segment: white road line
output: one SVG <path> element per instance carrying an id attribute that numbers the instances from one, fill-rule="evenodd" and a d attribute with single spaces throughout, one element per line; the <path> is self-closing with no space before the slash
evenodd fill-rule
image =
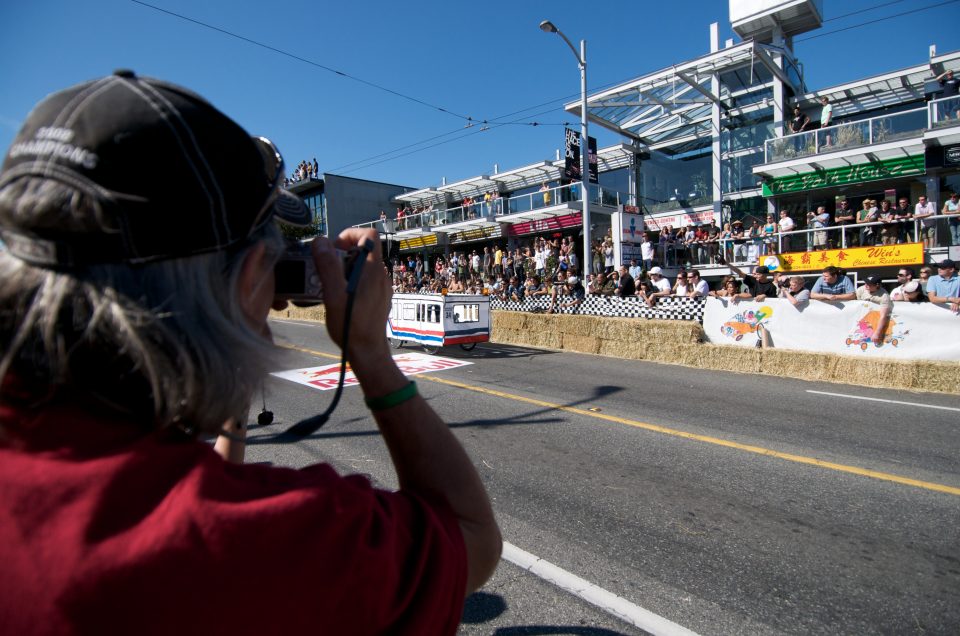
<path id="1" fill-rule="evenodd" d="M 507 542 L 504 542 L 502 558 L 512 563 L 615 616 L 625 622 L 640 628 L 656 636 L 697 636 L 696 633 L 628 601 Z"/>
<path id="2" fill-rule="evenodd" d="M 808 390 L 805 392 L 816 394 L 855 399 L 897 404 L 918 407 L 935 409 L 960 412 L 960 408 L 909 402 L 885 399 L 862 396 L 827 392 Z"/>

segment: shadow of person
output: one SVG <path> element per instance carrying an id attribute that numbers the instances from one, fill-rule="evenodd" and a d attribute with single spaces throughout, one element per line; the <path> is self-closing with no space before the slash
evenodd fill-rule
<path id="1" fill-rule="evenodd" d="M 506 603 L 501 595 L 484 592 L 475 592 L 466 598 L 461 622 L 468 624 L 475 624 L 487 622 L 501 615 L 507 608 Z"/>

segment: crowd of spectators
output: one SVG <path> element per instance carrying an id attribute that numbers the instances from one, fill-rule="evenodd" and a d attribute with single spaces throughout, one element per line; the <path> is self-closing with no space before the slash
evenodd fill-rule
<path id="1" fill-rule="evenodd" d="M 285 177 L 283 184 L 285 187 L 304 181 L 311 179 L 319 178 L 318 164 L 315 156 L 312 161 L 304 160 L 300 161 L 297 166 L 293 171 L 290 177 Z"/>
<path id="2" fill-rule="evenodd" d="M 734 264 L 729 265 L 732 274 L 724 277 L 713 290 L 697 269 L 682 267 L 672 283 L 656 264 L 645 271 L 634 259 L 630 264 L 581 276 L 575 259 L 573 239 L 566 237 L 562 239 L 538 237 L 529 244 L 511 251 L 499 246 L 452 252 L 449 258 L 437 257 L 431 266 L 418 255 L 393 260 L 392 269 L 394 291 L 410 293 L 424 292 L 482 294 L 517 302 L 541 296 L 550 298 L 550 310 L 579 305 L 588 293 L 604 297 L 635 298 L 652 308 L 663 298 L 695 298 L 711 296 L 735 303 L 744 300 L 785 299 L 801 309 L 810 301 L 834 302 L 858 299 L 874 302 L 886 308 L 894 302 L 931 302 L 947 305 L 955 313 L 960 314 L 960 285 L 953 260 L 945 259 L 936 266 L 937 275 L 930 266 L 920 267 L 919 274 L 911 267 L 901 267 L 897 274 L 897 285 L 888 291 L 879 277 L 869 276 L 858 290 L 846 272 L 834 266 L 826 267 L 810 286 L 804 277 L 786 275 L 759 264 L 749 272 Z"/>
<path id="3" fill-rule="evenodd" d="M 640 245 L 643 268 L 646 272 L 655 264 L 666 266 L 697 266 L 722 264 L 726 261 L 744 263 L 766 255 L 796 251 L 817 251 L 845 247 L 883 246 L 923 241 L 925 249 L 950 245 L 960 245 L 960 204 L 957 193 L 951 193 L 941 209 L 921 195 L 915 205 L 906 197 L 900 197 L 897 201 L 866 198 L 860 202 L 860 209 L 855 211 L 847 199 L 839 201 L 832 213 L 821 205 L 794 219 L 787 210 L 780 210 L 779 219 L 767 213 L 764 223 L 755 218 L 727 222 L 720 228 L 715 221 L 675 228 L 671 225 L 643 232 Z M 602 255 L 595 249 L 595 258 Z"/>

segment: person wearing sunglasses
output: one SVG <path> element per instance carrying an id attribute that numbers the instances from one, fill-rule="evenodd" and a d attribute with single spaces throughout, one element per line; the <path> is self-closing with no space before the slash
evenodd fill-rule
<path id="1" fill-rule="evenodd" d="M 396 470 L 399 491 L 376 490 L 364 476 L 340 476 L 329 464 L 314 464 L 300 470 L 240 463 L 248 406 L 267 373 L 282 361 L 267 324 L 269 309 L 286 306 L 276 300 L 274 267 L 286 247 L 278 223 L 309 224 L 310 212 L 301 200 L 282 188 L 285 164 L 275 146 L 265 138 L 251 138 L 239 125 L 190 90 L 125 70 L 51 94 L 35 107 L 12 142 L 0 171 L 0 323 L 0 546 L 6 592 L 0 596 L 5 633 L 105 633 L 365 633 L 454 634 L 462 614 L 464 596 L 487 581 L 499 560 L 502 542 L 485 490 L 464 449 L 393 361 L 384 331 L 391 295 L 372 230 L 347 229 L 332 241 L 320 236 L 312 245 L 331 337 L 346 353 Z M 348 343 L 343 319 L 351 292 L 335 248 L 367 254 L 359 264 Z M 220 436 L 220 455 L 204 438 Z"/>

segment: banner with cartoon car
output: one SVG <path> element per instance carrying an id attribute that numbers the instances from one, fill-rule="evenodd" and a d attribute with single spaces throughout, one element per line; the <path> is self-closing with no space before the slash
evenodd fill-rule
<path id="1" fill-rule="evenodd" d="M 755 347 L 765 333 L 770 347 L 858 356 L 932 360 L 960 360 L 960 317 L 947 308 L 929 303 L 894 303 L 893 311 L 882 338 L 878 338 L 876 332 L 881 317 L 879 305 L 861 301 L 831 302 L 810 301 L 798 309 L 784 299 L 770 299 L 760 302 L 742 300 L 736 303 L 720 298 L 709 298 L 705 306 L 703 324 L 709 342 L 716 344 Z"/>

